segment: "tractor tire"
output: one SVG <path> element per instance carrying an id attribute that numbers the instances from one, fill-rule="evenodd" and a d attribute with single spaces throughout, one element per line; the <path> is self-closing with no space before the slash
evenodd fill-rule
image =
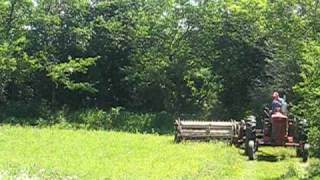
<path id="1" fill-rule="evenodd" d="M 244 147 L 245 153 L 245 155 L 248 155 L 249 143 L 249 139 L 248 141 L 246 138 Z"/>
<path id="2" fill-rule="evenodd" d="M 253 142 L 255 142 L 256 138 L 255 131 L 255 124 L 254 122 L 252 123 L 250 122 L 246 124 L 247 128 L 246 126 L 245 135 L 245 155 L 249 155 L 250 151 L 249 153 L 250 149 L 250 144 L 251 140 Z"/>
<path id="3" fill-rule="evenodd" d="M 302 157 L 302 152 L 301 147 L 297 147 L 296 150 L 296 156 L 298 157 Z"/>
<path id="4" fill-rule="evenodd" d="M 303 162 L 307 162 L 308 160 L 309 155 L 309 151 L 310 145 L 309 144 L 305 144 L 303 148 L 302 156 L 302 160 Z"/>
<path id="5" fill-rule="evenodd" d="M 248 156 L 249 160 L 254 160 L 255 148 L 255 144 L 253 140 L 250 140 L 248 144 L 248 151 L 247 149 L 248 153 Z"/>

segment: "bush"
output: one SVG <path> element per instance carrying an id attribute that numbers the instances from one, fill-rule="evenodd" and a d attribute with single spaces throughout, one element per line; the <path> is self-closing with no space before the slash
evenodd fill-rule
<path id="1" fill-rule="evenodd" d="M 39 107 L 42 107 L 39 104 L 30 102 L 31 103 L 26 103 L 22 101 L 19 101 L 15 102 L 10 102 L 5 105 L 1 107 L 1 114 L 2 118 L 7 117 L 23 118 L 28 117 L 34 117 L 39 116 Z"/>
<path id="2" fill-rule="evenodd" d="M 155 118 L 153 114 L 148 113 L 142 114 L 138 113 L 126 112 L 121 112 L 120 114 L 113 119 L 113 125 L 116 130 L 120 130 L 132 132 L 150 132 L 152 128 L 151 125 L 151 120 Z"/>
<path id="3" fill-rule="evenodd" d="M 109 130 L 111 129 L 120 131 L 137 132 L 146 132 L 150 133 L 152 132 L 163 133 L 167 133 L 172 132 L 173 128 L 173 121 L 174 117 L 170 114 L 166 112 L 154 113 L 141 113 L 124 111 L 120 106 L 116 108 L 112 108 L 108 111 L 101 110 L 97 109 L 93 109 L 81 111 L 70 113 L 67 119 L 69 122 L 76 126 L 82 124 L 88 129 L 100 129 Z"/>
<path id="4" fill-rule="evenodd" d="M 156 113 L 137 113 L 124 111 L 120 111 L 117 115 L 116 117 L 115 115 L 113 121 L 112 119 L 113 126 L 116 130 L 120 130 L 132 132 L 150 132 L 165 133 L 172 132 L 173 126 L 173 121 L 174 117 L 168 113 L 164 112 Z"/>
<path id="5" fill-rule="evenodd" d="M 320 131 L 318 127 L 312 127 L 312 129 L 311 127 L 308 135 L 308 139 L 311 145 L 311 150 L 312 154 L 318 157 L 320 157 Z"/>
<path id="6" fill-rule="evenodd" d="M 161 112 L 156 114 L 155 118 L 151 121 L 151 125 L 154 129 L 156 132 L 163 133 L 173 132 L 173 127 L 174 119 L 175 119 L 173 115 L 168 113 L 164 111 Z"/>
<path id="7" fill-rule="evenodd" d="M 13 102 L 12 101 L 5 104 L 0 107 L 0 123 L 16 124 L 27 125 L 38 125 L 40 121 L 41 122 L 45 121 L 45 124 L 48 124 L 48 121 L 53 121 L 51 120 L 56 119 L 56 117 L 52 117 L 54 113 L 53 112 L 54 110 L 47 101 L 41 101 L 41 103 L 40 103 L 33 101 L 27 103 L 23 101 L 19 101 Z M 65 109 L 61 110 L 65 112 Z"/>
<path id="8" fill-rule="evenodd" d="M 294 108 L 297 113 L 308 119 L 310 127 L 311 127 L 309 135 L 309 139 L 312 149 L 312 153 L 320 157 L 320 152 L 319 154 L 320 146 L 320 131 L 318 130 L 320 126 L 320 121 L 319 117 L 320 115 L 320 108 L 319 110 L 320 103 L 319 99 L 320 85 L 320 69 L 318 68 L 320 65 L 319 57 L 320 55 L 320 43 L 315 41 L 311 41 L 303 45 L 304 50 L 302 54 L 302 60 L 299 65 L 300 65 L 300 78 L 301 76 L 300 82 L 296 84 L 296 85 L 293 89 L 297 94 L 299 98 Z"/>
<path id="9" fill-rule="evenodd" d="M 320 160 L 317 159 L 317 160 L 311 162 L 307 169 L 308 173 L 308 179 L 315 179 L 317 178 L 315 177 L 320 178 Z"/>
<path id="10" fill-rule="evenodd" d="M 91 110 L 80 111 L 72 113 L 70 113 L 69 117 L 66 119 L 70 122 L 68 123 L 76 124 L 81 125 L 79 124 L 84 124 L 85 127 L 89 129 L 110 129 L 112 128 L 111 123 L 112 123 L 111 114 L 106 112 L 102 110 L 96 109 L 89 109 Z"/>
<path id="11" fill-rule="evenodd" d="M 7 117 L 1 118 L 1 123 L 10 124 L 17 125 L 15 124 L 26 125 L 37 125 L 37 119 L 28 117 L 23 118 L 21 117 L 9 116 L 11 117 Z"/>
<path id="12" fill-rule="evenodd" d="M 48 110 L 47 106 L 45 104 L 41 109 L 39 106 L 39 112 L 27 114 L 27 110 L 16 111 L 18 112 L 13 114 L 13 107 L 17 107 L 17 105 L 13 106 L 10 106 L 9 111 L 3 117 L 1 121 L 2 123 L 15 124 L 39 126 L 41 127 L 46 126 L 55 126 L 61 128 L 91 129 L 98 130 L 113 130 L 133 132 L 162 133 L 169 133 L 173 131 L 173 124 L 174 116 L 171 114 L 166 112 L 152 113 L 147 113 L 129 112 L 120 107 L 112 108 L 108 111 L 100 109 L 89 109 L 74 111 L 70 111 L 68 108 L 64 107 L 60 110 L 54 113 Z"/>

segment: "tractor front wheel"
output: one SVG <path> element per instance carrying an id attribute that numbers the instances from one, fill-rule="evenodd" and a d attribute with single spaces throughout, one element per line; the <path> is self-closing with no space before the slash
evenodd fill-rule
<path id="1" fill-rule="evenodd" d="M 309 155 L 309 151 L 310 145 L 308 144 L 304 144 L 302 154 L 302 160 L 303 162 L 307 162 Z"/>
<path id="2" fill-rule="evenodd" d="M 253 140 L 250 140 L 248 143 L 248 149 L 247 149 L 249 160 L 254 160 L 255 148 L 255 144 Z"/>

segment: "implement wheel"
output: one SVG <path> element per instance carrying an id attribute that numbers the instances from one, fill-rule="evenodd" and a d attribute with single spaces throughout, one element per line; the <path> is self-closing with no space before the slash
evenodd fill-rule
<path id="1" fill-rule="evenodd" d="M 177 133 L 175 133 L 174 140 L 175 143 L 180 143 L 182 139 L 181 138 Z"/>

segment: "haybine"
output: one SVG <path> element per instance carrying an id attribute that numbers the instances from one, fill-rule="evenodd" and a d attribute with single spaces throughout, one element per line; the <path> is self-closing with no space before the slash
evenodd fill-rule
<path id="1" fill-rule="evenodd" d="M 258 119 L 254 116 L 250 116 L 242 120 L 236 121 L 205 121 L 183 120 L 179 119 L 175 121 L 175 136 L 174 140 L 177 144 L 185 140 L 226 140 L 238 147 L 244 147 L 245 153 L 248 157 L 251 160 L 255 159 L 255 153 L 258 149 L 259 146 L 277 146 L 296 147 L 297 157 L 302 157 L 303 162 L 308 161 L 309 149 L 310 146 L 307 141 L 307 122 L 301 118 L 294 117 L 281 112 L 272 113 L 268 108 L 265 108 L 263 118 Z M 260 127 L 256 125 L 260 123 Z"/>

